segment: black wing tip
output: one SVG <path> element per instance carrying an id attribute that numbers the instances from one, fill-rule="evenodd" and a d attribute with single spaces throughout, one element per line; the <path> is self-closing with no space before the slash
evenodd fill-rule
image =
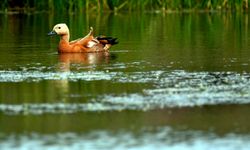
<path id="1" fill-rule="evenodd" d="M 110 42 L 110 44 L 114 45 L 119 43 L 120 42 L 116 39 L 118 38 L 113 38 Z"/>
<path id="2" fill-rule="evenodd" d="M 119 41 L 117 39 L 119 38 L 107 37 L 100 36 L 95 38 L 98 40 L 107 40 L 109 44 L 114 45 L 119 43 Z"/>

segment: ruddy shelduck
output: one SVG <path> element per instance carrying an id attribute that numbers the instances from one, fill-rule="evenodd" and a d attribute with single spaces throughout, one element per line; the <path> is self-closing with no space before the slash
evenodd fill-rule
<path id="1" fill-rule="evenodd" d="M 110 47 L 113 45 L 118 43 L 117 38 L 107 37 L 103 36 L 95 37 L 93 35 L 93 29 L 91 26 L 89 32 L 85 37 L 81 38 L 71 41 L 69 41 L 70 37 L 70 34 L 68 26 L 64 23 L 61 23 L 54 26 L 52 31 L 47 34 L 50 36 L 55 35 L 59 35 L 60 37 L 60 41 L 58 47 L 58 52 L 61 53 L 79 53 L 102 52 L 109 52 Z"/>

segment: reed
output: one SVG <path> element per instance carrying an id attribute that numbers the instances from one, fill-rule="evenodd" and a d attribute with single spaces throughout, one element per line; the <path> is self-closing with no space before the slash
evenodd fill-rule
<path id="1" fill-rule="evenodd" d="M 107 11 L 113 11 L 117 12 L 122 11 L 141 11 L 139 12 L 148 11 L 191 11 L 195 10 L 212 11 L 216 10 L 221 11 L 247 11 L 249 6 L 250 2 L 249 0 L 41 0 L 22 0 L 24 1 L 16 0 L 4 0 L 0 5 L 1 12 L 12 11 L 27 12 L 27 11 L 31 12 L 38 11 L 59 12 L 75 13 L 76 12 L 84 12 L 82 11 L 89 12 L 94 11 L 100 13 Z"/>
<path id="2" fill-rule="evenodd" d="M 0 5 L 0 7 L 3 12 L 7 12 L 8 6 L 8 0 L 3 0 L 3 1 Z"/>

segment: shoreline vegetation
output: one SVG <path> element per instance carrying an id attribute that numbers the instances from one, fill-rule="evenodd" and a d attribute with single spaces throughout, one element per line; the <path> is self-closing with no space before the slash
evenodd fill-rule
<path id="1" fill-rule="evenodd" d="M 0 13 L 37 13 L 41 12 L 56 13 L 68 13 L 70 14 L 86 12 L 93 12 L 97 13 L 112 12 L 118 13 L 119 12 L 153 12 L 157 13 L 162 12 L 162 13 L 173 12 L 191 12 L 195 11 L 200 12 L 224 11 L 241 12 L 248 12 L 248 8 L 250 3 L 250 0 L 21 0 L 4 0 L 0 5 Z"/>

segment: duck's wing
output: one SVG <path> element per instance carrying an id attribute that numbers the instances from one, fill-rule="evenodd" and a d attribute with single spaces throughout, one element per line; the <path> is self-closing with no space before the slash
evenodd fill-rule
<path id="1" fill-rule="evenodd" d="M 89 32 L 84 38 L 80 38 L 70 42 L 70 44 L 74 44 L 76 43 L 88 48 L 92 47 L 98 44 L 99 42 L 97 39 L 93 37 L 93 29 L 94 28 L 90 27 L 90 31 Z"/>
<path id="2" fill-rule="evenodd" d="M 100 43 L 104 45 L 109 44 L 114 45 L 119 43 L 117 40 L 117 38 L 103 36 L 99 36 L 95 38 L 100 42 Z"/>
<path id="3" fill-rule="evenodd" d="M 69 42 L 69 44 L 74 44 L 78 42 L 78 41 L 82 39 L 83 38 L 79 38 L 75 40 Z"/>

